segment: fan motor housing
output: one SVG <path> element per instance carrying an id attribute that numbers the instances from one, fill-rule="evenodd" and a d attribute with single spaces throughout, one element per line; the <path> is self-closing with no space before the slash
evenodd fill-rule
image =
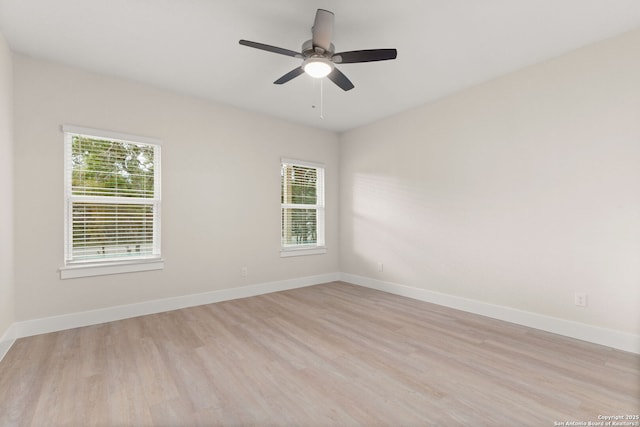
<path id="1" fill-rule="evenodd" d="M 318 46 L 314 48 L 313 44 L 313 40 L 306 40 L 302 45 L 301 51 L 304 57 L 307 58 L 315 56 L 331 57 L 335 51 L 335 47 L 333 43 L 330 44 L 330 50 L 326 51 Z"/>

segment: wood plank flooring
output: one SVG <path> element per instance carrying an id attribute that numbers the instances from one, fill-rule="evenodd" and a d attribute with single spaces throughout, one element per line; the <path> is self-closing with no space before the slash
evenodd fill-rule
<path id="1" fill-rule="evenodd" d="M 640 414 L 640 356 L 353 285 L 339 282 L 185 309 L 26 338 L 18 340 L 0 364 L 0 426 L 459 426 L 553 426 L 568 421 L 597 422 L 600 416 Z"/>

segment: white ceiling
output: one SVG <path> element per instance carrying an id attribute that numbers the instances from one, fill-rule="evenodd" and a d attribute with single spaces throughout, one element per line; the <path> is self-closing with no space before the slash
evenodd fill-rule
<path id="1" fill-rule="evenodd" d="M 311 126 L 340 132 L 371 122 L 590 43 L 640 27 L 640 0 L 239 0 L 0 0 L 0 31 L 15 52 L 137 81 Z M 379 48 L 397 48 L 398 60 L 338 66 L 355 83 L 355 89 L 345 93 L 327 80 L 323 80 L 324 118 L 320 118 L 320 84 L 305 74 L 280 87 L 271 82 L 301 64 L 297 59 L 249 48 L 238 44 L 241 38 L 299 51 L 302 43 L 310 38 L 316 8 L 328 9 L 335 13 L 334 43 L 337 51 Z"/>

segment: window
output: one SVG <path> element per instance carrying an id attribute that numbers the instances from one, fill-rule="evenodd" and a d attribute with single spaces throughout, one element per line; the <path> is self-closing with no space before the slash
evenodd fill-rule
<path id="1" fill-rule="evenodd" d="M 161 190 L 160 185 L 160 142 L 150 139 L 64 125 L 65 156 L 65 265 L 61 270 L 61 277 L 65 278 L 148 270 L 162 268 L 160 237 Z"/>
<path id="2" fill-rule="evenodd" d="M 318 254 L 326 252 L 324 234 L 324 166 L 316 164 L 293 160 L 283 159 L 281 163 L 281 256 L 288 256 Z"/>

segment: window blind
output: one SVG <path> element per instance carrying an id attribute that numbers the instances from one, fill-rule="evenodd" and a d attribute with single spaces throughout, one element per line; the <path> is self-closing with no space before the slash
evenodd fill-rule
<path id="1" fill-rule="evenodd" d="M 293 161 L 282 161 L 281 168 L 281 245 L 283 249 L 324 246 L 324 168 L 316 165 Z"/>
<path id="2" fill-rule="evenodd" d="M 160 257 L 160 145 L 70 132 L 65 132 L 66 156 L 66 226 L 65 259 L 67 264 L 72 263 Z"/>

